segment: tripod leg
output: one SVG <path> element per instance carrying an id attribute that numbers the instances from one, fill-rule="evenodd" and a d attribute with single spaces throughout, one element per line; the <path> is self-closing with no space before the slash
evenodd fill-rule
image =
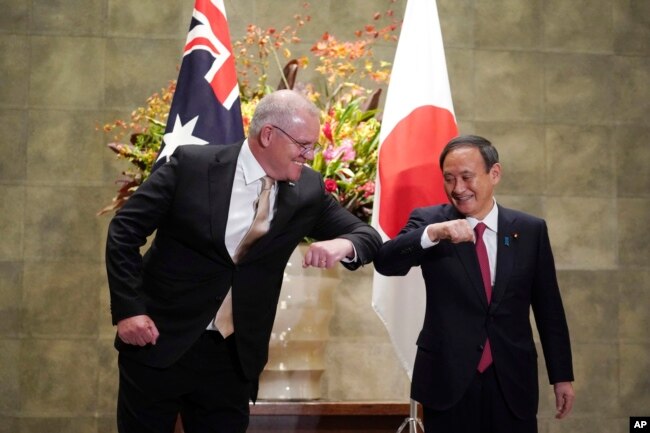
<path id="1" fill-rule="evenodd" d="M 402 423 L 398 429 L 396 433 L 401 433 L 406 426 L 411 423 L 410 422 L 411 418 L 406 418 Z"/>

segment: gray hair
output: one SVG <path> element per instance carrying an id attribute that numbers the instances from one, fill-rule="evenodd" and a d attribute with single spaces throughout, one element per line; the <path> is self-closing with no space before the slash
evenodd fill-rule
<path id="1" fill-rule="evenodd" d="M 267 124 L 273 124 L 283 128 L 288 127 L 294 117 L 299 116 L 305 113 L 316 117 L 320 117 L 320 111 L 314 104 L 301 94 L 293 90 L 283 89 L 274 92 L 263 97 L 257 105 L 249 127 L 249 136 L 256 137 L 260 132 L 263 126 Z"/>

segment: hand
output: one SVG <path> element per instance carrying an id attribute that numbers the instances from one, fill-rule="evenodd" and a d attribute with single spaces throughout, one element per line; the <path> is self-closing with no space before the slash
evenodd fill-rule
<path id="1" fill-rule="evenodd" d="M 558 419 L 561 419 L 567 416 L 572 410 L 573 404 L 575 397 L 575 393 L 571 382 L 559 382 L 554 384 L 554 391 L 556 399 L 556 407 L 558 412 L 555 417 Z"/>
<path id="2" fill-rule="evenodd" d="M 332 268 L 341 260 L 346 257 L 354 257 L 354 248 L 352 242 L 347 239 L 338 238 L 330 240 L 315 242 L 310 245 L 303 259 L 303 269 L 311 266 L 323 268 Z"/>
<path id="3" fill-rule="evenodd" d="M 144 346 L 147 344 L 155 345 L 159 335 L 157 328 L 149 316 L 145 315 L 139 315 L 120 320 L 117 325 L 117 332 L 120 339 L 125 343 L 133 345 Z"/>
<path id="4" fill-rule="evenodd" d="M 427 234 L 431 241 L 434 242 L 442 240 L 449 240 L 453 243 L 470 242 L 475 242 L 475 234 L 468 221 L 464 219 L 458 219 L 456 220 L 447 221 L 439 223 L 431 224 L 426 228 Z"/>

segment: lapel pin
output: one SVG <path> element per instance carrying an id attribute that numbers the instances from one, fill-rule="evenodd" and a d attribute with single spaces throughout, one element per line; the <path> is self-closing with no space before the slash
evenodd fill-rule
<path id="1" fill-rule="evenodd" d="M 504 245 L 508 247 L 511 243 L 511 238 L 512 236 L 513 242 L 519 238 L 519 234 L 518 232 L 514 232 L 510 235 L 508 235 L 504 236 Z"/>

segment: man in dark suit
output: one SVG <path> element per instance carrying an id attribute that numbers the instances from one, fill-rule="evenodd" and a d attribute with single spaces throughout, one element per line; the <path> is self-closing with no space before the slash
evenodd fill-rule
<path id="1" fill-rule="evenodd" d="M 325 189 L 321 175 L 304 165 L 313 156 L 319 135 L 319 109 L 296 92 L 284 89 L 263 98 L 257 107 L 245 142 L 221 146 L 185 146 L 178 148 L 169 161 L 151 175 L 110 222 L 106 254 L 113 323 L 117 325 L 116 347 L 119 351 L 120 382 L 117 414 L 119 432 L 170 432 L 180 411 L 186 432 L 244 432 L 248 424 L 248 400 L 256 398 L 258 378 L 267 360 L 269 341 L 285 267 L 292 251 L 305 236 L 321 241 L 311 244 L 302 265 L 329 268 L 340 262 L 351 270 L 370 262 L 382 242 L 376 231 L 341 207 Z M 262 189 L 266 191 L 263 235 L 252 242 L 242 242 L 257 223 L 255 203 L 262 207 Z M 155 230 L 155 239 L 143 258 L 138 250 Z"/>
<path id="2" fill-rule="evenodd" d="M 488 140 L 477 136 L 460 136 L 451 140 L 442 151 L 440 161 L 446 193 L 451 204 L 414 209 L 406 225 L 396 237 L 384 244 L 375 258 L 376 270 L 385 275 L 404 275 L 414 266 L 420 266 L 426 286 L 426 309 L 424 323 L 417 341 L 418 347 L 412 379 L 411 397 L 423 405 L 425 431 L 437 433 L 475 433 L 479 432 L 514 433 L 536 432 L 538 399 L 537 355 L 529 317 L 532 308 L 544 353 L 550 382 L 554 387 L 558 419 L 569 414 L 574 401 L 572 361 L 568 329 L 561 299 L 546 225 L 543 220 L 496 204 L 493 192 L 502 175 L 497 152 Z"/>

